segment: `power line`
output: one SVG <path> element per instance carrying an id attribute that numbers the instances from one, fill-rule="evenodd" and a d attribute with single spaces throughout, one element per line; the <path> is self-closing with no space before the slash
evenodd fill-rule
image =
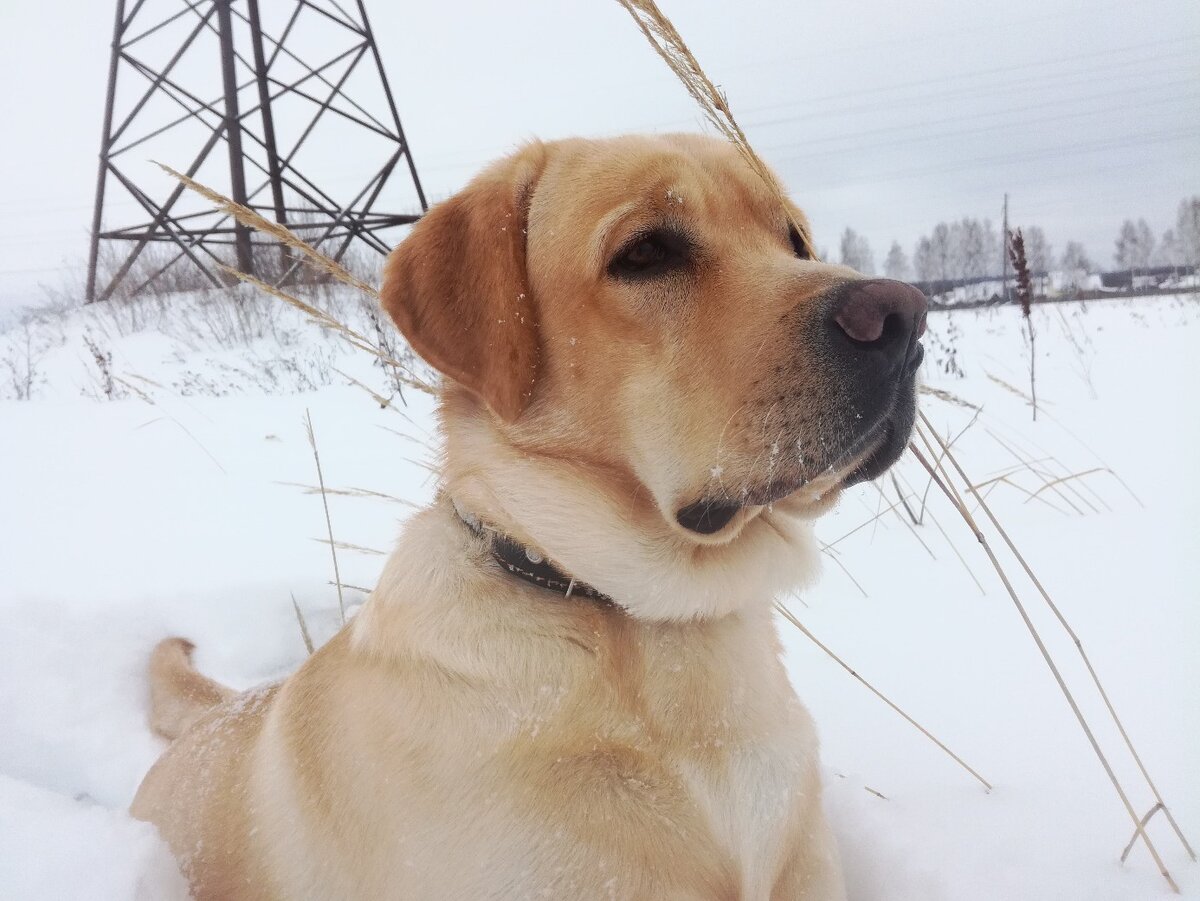
<path id="1" fill-rule="evenodd" d="M 1118 65 L 1126 65 L 1155 62 L 1166 57 L 1160 53 L 1120 63 L 1114 62 L 1114 58 L 1125 52 L 1179 44 L 1200 42 L 1200 35 L 1186 35 L 1162 40 L 1102 50 L 1072 56 L 1058 57 L 1021 64 L 1011 64 L 983 69 L 955 72 L 951 77 L 957 81 L 966 81 L 982 75 L 999 74 L 1058 66 L 1066 63 L 1089 59 L 1101 60 L 1101 64 L 1096 71 L 1107 71 Z M 944 75 L 907 82 L 903 82 L 830 94 L 809 96 L 796 100 L 739 110 L 743 115 L 743 124 L 750 124 L 750 120 L 744 119 L 744 114 L 798 106 L 810 107 L 825 101 L 851 99 L 864 96 L 904 90 L 910 88 L 945 84 L 949 78 Z M 1038 76 L 1038 80 L 1053 79 L 1050 75 Z"/>
<path id="2" fill-rule="evenodd" d="M 1025 119 L 1020 118 L 999 122 L 999 117 L 1007 114 L 1072 105 L 1093 100 L 1127 97 L 1136 92 L 1123 91 L 1077 98 L 1062 98 L 1045 102 L 1000 110 L 990 110 L 963 116 L 956 116 L 901 125 L 806 139 L 801 146 L 805 147 L 832 142 L 850 142 L 856 150 L 883 149 L 915 141 L 935 140 L 983 133 L 1001 128 L 1017 131 L 1030 125 L 1095 116 L 1113 115 L 1130 110 L 1144 109 L 1182 101 L 1195 102 L 1197 98 L 1191 94 L 1172 94 L 1168 96 L 1125 104 L 1115 104 L 1098 108 Z M 980 125 L 969 128 L 938 132 L 924 131 L 931 126 L 972 120 L 997 121 L 989 125 Z M 877 135 L 902 134 L 915 131 L 920 132 L 914 138 L 863 144 L 861 139 Z M 843 151 L 834 149 L 813 154 L 801 154 L 783 159 L 803 159 Z M 768 155 L 771 150 L 797 147 L 794 143 L 784 145 L 770 145 L 760 149 Z M 1168 85 L 1195 88 L 1200 86 L 1191 81 L 1176 81 Z"/>
<path id="3" fill-rule="evenodd" d="M 1200 35 L 1185 35 L 1172 38 L 1099 50 L 1073 56 L 1057 57 L 1047 60 L 953 73 L 954 80 L 969 79 L 982 74 L 1006 73 L 1038 68 L 1051 67 L 1084 59 L 1096 59 L 1101 62 L 1096 67 L 1065 74 L 1059 77 L 1042 76 L 999 82 L 993 85 L 975 85 L 950 89 L 949 93 L 978 92 L 982 96 L 981 88 L 1012 87 L 1051 79 L 1051 84 L 1056 85 L 1069 74 L 1078 78 L 1070 83 L 1096 84 L 1105 81 L 1128 81 L 1128 76 L 1103 77 L 1114 69 L 1182 58 L 1191 61 L 1197 56 L 1187 50 L 1172 54 L 1159 53 L 1122 61 L 1113 58 L 1124 52 L 1191 42 L 1200 42 Z M 832 94 L 806 96 L 801 99 L 752 107 L 739 107 L 739 112 L 744 114 L 798 106 L 808 107 L 829 100 L 840 100 L 878 93 L 947 82 L 946 75 L 922 80 Z M 493 144 L 471 148 L 462 148 L 440 154 L 441 164 L 424 165 L 422 170 L 443 171 L 458 169 L 469 170 L 483 160 L 493 159 L 508 148 Z M 787 122 L 880 108 L 896 108 L 898 101 L 888 100 L 862 107 L 848 107 L 842 105 L 827 111 L 821 110 L 785 118 Z M 667 130 L 695 125 L 697 116 L 686 119 L 650 122 L 631 126 L 628 130 Z M 912 99 L 941 99 L 947 92 L 928 93 Z M 743 126 L 764 125 L 750 120 L 743 120 Z"/>
<path id="4" fill-rule="evenodd" d="M 959 101 L 963 103 L 990 102 L 1006 99 L 1011 90 L 1016 99 L 1029 98 L 1029 85 L 1014 85 L 996 91 L 971 87 L 955 88 L 943 92 L 929 93 L 859 105 L 815 110 L 796 115 L 755 122 L 749 121 L 743 124 L 752 131 L 792 124 L 812 125 L 816 121 L 827 119 L 851 119 L 860 114 L 881 111 L 897 113 L 907 110 L 922 110 L 928 107 L 945 108 L 948 101 Z M 1157 75 L 1169 77 L 1167 81 L 1148 81 L 1144 77 L 1131 84 L 1129 75 L 1114 75 L 1109 72 L 1099 76 L 1091 74 L 1069 81 L 1034 79 L 1041 95 L 1047 90 L 1061 93 L 1061 102 L 1071 102 L 1077 98 L 1086 99 L 1088 95 L 1082 96 L 1068 89 L 1102 87 L 1111 83 L 1121 84 L 1122 90 L 1108 93 L 1113 96 L 1158 88 L 1168 88 L 1181 81 L 1174 76 L 1183 75 L 1183 81 L 1194 84 L 1199 80 L 1186 67 L 1162 69 Z M 1191 55 L 1182 55 L 1191 61 Z"/>
<path id="5" fill-rule="evenodd" d="M 858 185 L 875 185 L 930 174 L 937 174 L 990 165 L 1006 165 L 1032 162 L 1048 158 L 1060 158 L 1065 153 L 1078 155 L 1106 150 L 1173 142 L 1184 139 L 1200 138 L 1200 129 L 1193 128 L 1132 138 L 1113 139 L 1091 142 L 1083 142 L 1072 145 L 1044 147 L 1018 153 L 968 159 L 949 164 L 945 163 L 930 167 L 921 167 L 876 174 L 838 183 L 823 182 L 822 188 L 846 187 Z"/>
<path id="6" fill-rule="evenodd" d="M 737 71 L 767 67 L 777 68 L 784 63 L 842 56 L 849 52 L 878 50 L 884 47 L 903 46 L 906 50 L 916 46 L 936 43 L 950 39 L 960 39 L 966 35 L 982 32 L 993 34 L 1000 31 L 1017 30 L 1028 30 L 1031 25 L 1055 19 L 1069 17 L 1079 17 L 1080 11 L 1075 7 L 1056 12 L 1020 18 L 1006 18 L 999 23 L 991 23 L 965 28 L 960 27 L 933 31 L 923 31 L 917 35 L 905 35 L 880 41 L 873 41 L 842 45 L 817 53 L 806 53 L 801 57 L 790 55 L 756 60 L 750 63 L 736 63 L 726 66 L 716 66 L 715 69 L 722 72 Z M 1090 4 L 1086 10 L 1088 17 L 1094 19 L 1098 13 L 1111 9 L 1128 10 L 1128 0 L 1115 0 L 1105 4 Z M 1142 9 L 1148 4 L 1143 0 Z"/>

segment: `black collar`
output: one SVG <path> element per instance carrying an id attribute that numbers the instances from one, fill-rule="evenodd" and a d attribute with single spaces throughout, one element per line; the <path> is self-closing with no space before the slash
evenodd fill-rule
<path id="1" fill-rule="evenodd" d="M 482 524 L 478 518 L 463 511 L 456 502 L 452 502 L 456 514 L 462 523 L 477 537 L 489 542 L 492 557 L 503 569 L 520 579 L 567 598 L 578 597 L 585 598 L 607 605 L 615 605 L 611 598 L 596 589 L 569 576 L 538 553 L 497 530 Z"/>

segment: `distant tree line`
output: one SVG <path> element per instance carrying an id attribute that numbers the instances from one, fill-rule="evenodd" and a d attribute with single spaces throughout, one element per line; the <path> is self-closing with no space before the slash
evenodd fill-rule
<path id="1" fill-rule="evenodd" d="M 1175 226 L 1167 229 L 1158 241 L 1144 219 L 1139 219 L 1136 223 L 1128 219 L 1121 226 L 1115 245 L 1114 258 L 1119 269 L 1135 270 L 1158 266 L 1172 267 L 1183 266 L 1200 266 L 1200 195 L 1182 200 L 1178 208 Z"/>
<path id="2" fill-rule="evenodd" d="M 883 262 L 882 275 L 891 278 L 931 283 L 964 282 L 999 277 L 1002 269 L 1001 235 L 991 220 L 966 217 L 958 221 L 938 223 L 929 234 L 918 239 L 910 260 L 898 241 L 893 241 Z M 1157 238 L 1145 220 L 1125 220 L 1118 231 L 1113 258 L 1117 269 L 1134 271 L 1156 267 L 1200 267 L 1200 195 L 1181 200 L 1174 225 Z M 1040 226 L 1021 223 L 1026 257 L 1032 276 L 1044 279 L 1050 271 L 1060 270 L 1079 279 L 1100 269 L 1080 242 L 1068 240 L 1058 258 Z M 875 258 L 868 239 L 848 227 L 840 238 L 840 262 L 867 275 L 876 275 Z"/>

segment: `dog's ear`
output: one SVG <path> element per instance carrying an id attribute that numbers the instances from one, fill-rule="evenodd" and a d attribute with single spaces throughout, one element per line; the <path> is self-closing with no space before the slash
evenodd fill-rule
<path id="1" fill-rule="evenodd" d="M 482 398 L 498 416 L 510 423 L 521 414 L 529 402 L 539 367 L 539 330 L 526 272 L 526 225 L 529 202 L 546 157 L 545 145 L 533 144 L 482 173 L 461 192 L 431 209 L 387 259 L 380 300 L 414 350 L 436 369 Z"/>

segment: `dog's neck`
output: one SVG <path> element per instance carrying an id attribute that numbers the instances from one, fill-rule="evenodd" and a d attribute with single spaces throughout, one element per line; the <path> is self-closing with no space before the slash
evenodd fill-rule
<path id="1" fill-rule="evenodd" d="M 525 452 L 514 448 L 487 414 L 450 401 L 442 411 L 447 446 L 443 488 L 462 508 L 558 566 L 563 572 L 607 596 L 635 617 L 662 621 L 718 618 L 753 605 L 767 605 L 777 596 L 811 581 L 819 569 L 819 557 L 808 521 L 780 510 L 763 510 L 730 543 L 700 545 L 679 534 L 650 504 L 638 504 L 628 491 L 615 490 L 610 477 L 586 465 Z"/>
<path id="2" fill-rule="evenodd" d="M 608 605 L 615 604 L 612 599 L 595 588 L 572 577 L 531 547 L 527 547 L 500 531 L 481 521 L 478 516 L 463 509 L 458 502 L 452 500 L 451 504 L 457 516 L 470 533 L 487 544 L 493 559 L 502 569 L 514 577 L 552 593 L 561 595 L 565 601 L 573 598 L 593 601 Z"/>

